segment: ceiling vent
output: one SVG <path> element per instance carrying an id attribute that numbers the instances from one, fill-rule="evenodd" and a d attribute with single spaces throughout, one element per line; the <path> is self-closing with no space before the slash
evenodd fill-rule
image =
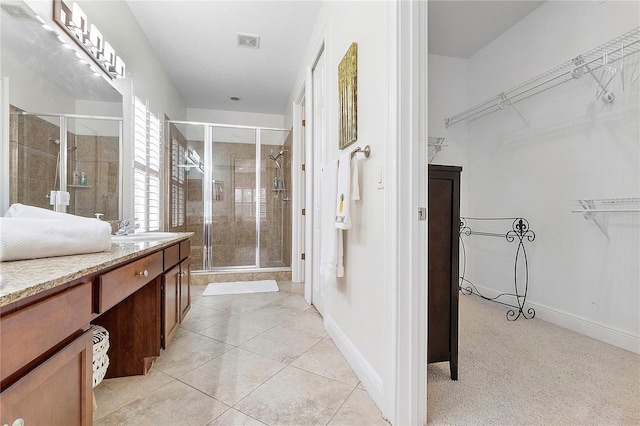
<path id="1" fill-rule="evenodd" d="M 33 20 L 33 17 L 18 4 L 2 3 L 0 6 L 2 9 L 4 11 L 12 17 L 16 19 L 27 20 Z"/>
<path id="2" fill-rule="evenodd" d="M 244 34 L 237 33 L 237 43 L 238 47 L 247 47 L 259 49 L 260 45 L 260 36 Z"/>

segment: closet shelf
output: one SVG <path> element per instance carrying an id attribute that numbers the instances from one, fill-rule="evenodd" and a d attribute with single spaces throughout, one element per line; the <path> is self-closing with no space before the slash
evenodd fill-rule
<path id="1" fill-rule="evenodd" d="M 606 92 L 607 86 L 616 74 L 616 70 L 608 66 L 630 55 L 640 51 L 640 26 L 620 36 L 531 79 L 451 117 L 445 119 L 445 127 L 464 121 L 472 121 L 480 118 L 509 106 L 513 108 L 523 120 L 529 124 L 519 111 L 515 108 L 514 104 L 572 80 L 580 78 L 585 75 L 589 75 L 594 78 L 600 87 L 600 95 Z M 602 68 L 606 71 L 610 71 L 611 78 L 598 79 L 594 72 Z M 637 76 L 640 70 L 636 69 L 631 73 L 630 82 L 632 84 L 637 81 Z M 622 65 L 620 69 L 623 80 L 623 90 L 624 88 L 624 74 Z"/>
<path id="2" fill-rule="evenodd" d="M 573 213 L 581 213 L 587 217 L 591 213 L 620 214 L 629 214 L 640 213 L 640 198 L 614 198 L 610 199 L 584 199 L 575 201 L 574 206 Z"/>
<path id="3" fill-rule="evenodd" d="M 609 241 L 610 237 L 608 233 L 607 221 L 601 216 L 620 215 L 635 215 L 640 213 L 640 198 L 612 198 L 610 199 L 583 199 L 575 201 L 572 213 L 582 213 L 585 219 L 593 221 L 598 227 Z"/>

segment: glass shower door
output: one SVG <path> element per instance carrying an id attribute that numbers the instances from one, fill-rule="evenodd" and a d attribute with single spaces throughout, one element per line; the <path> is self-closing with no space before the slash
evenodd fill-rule
<path id="1" fill-rule="evenodd" d="M 212 213 L 211 231 L 212 239 L 212 269 L 226 268 L 255 267 L 257 256 L 256 237 L 259 231 L 259 218 L 264 215 L 265 191 L 258 188 L 256 169 L 256 132 L 252 129 L 235 128 L 211 126 L 211 180 L 209 201 Z"/>

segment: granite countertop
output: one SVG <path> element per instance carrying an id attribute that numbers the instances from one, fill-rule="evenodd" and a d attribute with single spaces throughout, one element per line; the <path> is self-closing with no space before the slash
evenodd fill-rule
<path id="1" fill-rule="evenodd" d="M 192 236 L 194 232 L 182 232 L 170 239 L 117 243 L 113 242 L 109 251 L 87 254 L 5 262 L 0 262 L 0 307 L 19 301 L 39 293 L 56 287 L 85 276 L 166 247 Z"/>

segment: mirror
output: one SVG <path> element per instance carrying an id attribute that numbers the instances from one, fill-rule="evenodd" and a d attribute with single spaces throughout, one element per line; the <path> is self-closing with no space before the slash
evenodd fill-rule
<path id="1" fill-rule="evenodd" d="M 9 108 L 9 158 L 3 159 L 2 169 L 9 170 L 8 204 L 17 202 L 92 217 L 97 213 L 102 213 L 105 220 L 117 220 L 120 215 L 121 174 L 120 168 L 122 121 L 122 95 L 107 81 L 107 77 L 93 71 L 88 62 L 52 28 L 22 1 L 3 1 L 0 5 L 1 76 L 8 79 L 8 106 L 3 103 L 3 108 Z M 65 191 L 69 193 L 69 201 L 55 199 L 57 194 L 50 191 Z"/>

